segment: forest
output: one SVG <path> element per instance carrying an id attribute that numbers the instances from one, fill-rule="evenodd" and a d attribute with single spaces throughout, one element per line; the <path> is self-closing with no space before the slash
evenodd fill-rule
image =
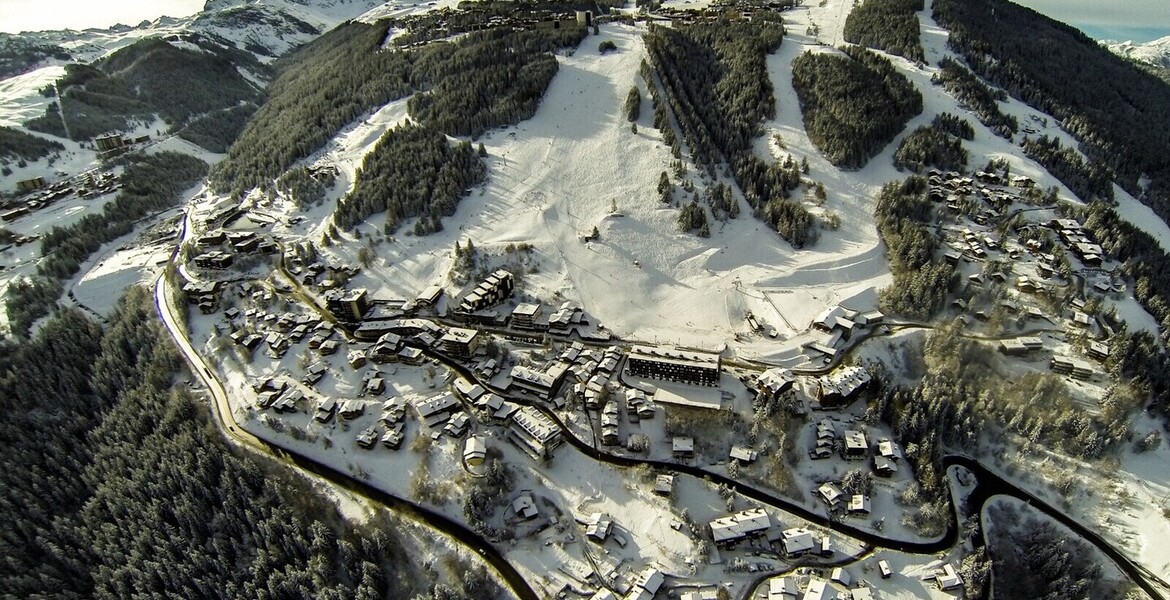
<path id="1" fill-rule="evenodd" d="M 471 187 L 480 183 L 486 178 L 486 167 L 470 142 L 462 142 L 454 146 L 449 144 L 445 135 L 436 129 L 425 125 L 404 125 L 386 132 L 366 157 L 356 175 L 356 183 L 352 191 L 336 204 L 334 222 L 343 229 L 351 229 L 371 215 L 386 211 L 384 231 L 394 232 L 407 218 L 420 217 L 414 228 L 414 234 L 422 235 L 441 230 L 441 217 L 454 215 L 459 200 Z"/>
<path id="2" fill-rule="evenodd" d="M 584 27 L 575 26 L 560 29 L 515 31 L 507 28 L 496 28 L 473 33 L 457 41 L 436 43 L 426 48 L 413 65 L 412 82 L 422 92 L 412 97 L 407 105 L 414 118 L 450 135 L 476 137 L 489 129 L 515 124 L 532 117 L 558 68 L 558 64 L 552 52 L 579 44 L 587 33 Z"/>
<path id="3" fill-rule="evenodd" d="M 354 21 L 342 25 L 275 62 L 276 78 L 266 91 L 267 98 L 228 151 L 228 156 L 213 168 L 210 180 L 216 191 L 237 194 L 269 183 L 296 162 L 319 150 L 341 129 L 372 110 L 418 91 L 408 104 L 411 116 L 450 135 L 476 136 L 491 128 L 517 123 L 533 115 L 558 66 L 551 52 L 578 44 L 586 32 L 581 26 L 554 30 L 517 31 L 501 28 L 476 31 L 455 41 L 434 43 L 416 50 L 382 50 L 387 23 L 372 25 Z"/>
<path id="4" fill-rule="evenodd" d="M 47 156 L 54 152 L 64 151 L 64 146 L 58 142 L 29 134 L 11 127 L 0 126 L 0 164 L 7 164 L 14 161 L 34 161 Z"/>
<path id="5" fill-rule="evenodd" d="M 1063 183 L 1084 202 L 1100 201 L 1112 202 L 1115 198 L 1113 187 L 1114 173 L 1107 167 L 1096 161 L 1087 161 L 1072 148 L 1064 147 L 1056 137 L 1043 136 L 1039 138 L 1026 138 L 1020 143 L 1025 155 L 1043 165 L 1047 171 Z"/>
<path id="6" fill-rule="evenodd" d="M 993 90 L 982 82 L 972 73 L 956 61 L 947 56 L 939 61 L 940 71 L 932 76 L 932 82 L 941 85 L 964 105 L 975 113 L 980 122 L 993 131 L 996 135 L 1009 139 L 1019 130 L 1018 122 L 1014 116 L 1006 115 L 999 108 L 998 103 L 1007 99 L 1006 93 L 1001 90 Z"/>
<path id="7" fill-rule="evenodd" d="M 1170 138 L 1165 133 L 1170 130 L 1170 86 L 1142 68 L 1118 56 L 1074 28 L 1048 18 L 1032 10 L 1003 0 L 938 0 L 932 5 L 935 19 L 950 30 L 949 44 L 978 74 L 1023 101 L 1056 118 L 1063 128 L 1078 140 L 1086 157 L 1114 171 L 1121 186 L 1155 211 L 1164 220 L 1170 220 Z M 1139 184 L 1147 176 L 1149 186 Z"/>
<path id="8" fill-rule="evenodd" d="M 270 182 L 299 160 L 318 150 L 340 130 L 366 112 L 410 93 L 410 54 L 380 50 L 386 31 L 384 25 L 372 25 L 354 21 L 343 24 L 276 61 L 273 66 L 277 74 L 265 91 L 266 98 L 229 150 L 227 157 L 212 169 L 209 182 L 219 192 L 239 193 Z"/>
<path id="9" fill-rule="evenodd" d="M 845 41 L 894 54 L 922 64 L 925 60 L 920 38 L 919 20 L 915 12 L 924 10 L 924 0 L 865 0 L 860 4 L 856 4 L 847 17 L 844 26 L 844 37 Z"/>
<path id="10" fill-rule="evenodd" d="M 6 33 L 0 33 L 0 79 L 6 79 L 32 70 L 40 66 L 42 62 L 50 58 L 68 62 L 73 57 L 63 48 L 56 45 L 41 43 L 14 35 Z"/>
<path id="11" fill-rule="evenodd" d="M 933 209 L 927 195 L 927 180 L 921 177 L 913 176 L 901 182 L 892 182 L 882 186 L 875 209 L 878 230 L 887 247 L 887 255 L 894 280 L 891 285 L 879 291 L 879 301 L 883 310 L 921 320 L 929 319 L 944 305 L 957 277 L 952 266 L 944 261 L 937 261 L 933 258 L 941 246 L 939 238 L 927 228 Z"/>
<path id="12" fill-rule="evenodd" d="M 246 103 L 231 108 L 217 111 L 194 118 L 179 130 L 177 135 L 211 152 L 223 154 L 227 152 L 229 147 L 241 133 L 249 120 L 255 113 L 257 109 L 256 104 Z"/>
<path id="13" fill-rule="evenodd" d="M 903 138 L 893 157 L 894 165 L 900 170 L 904 169 L 921 173 L 930 166 L 946 171 L 960 171 L 966 167 L 969 157 L 968 151 L 963 147 L 962 139 L 973 139 L 973 131 L 969 123 L 947 113 L 935 117 L 930 126 L 921 126 Z"/>
<path id="14" fill-rule="evenodd" d="M 259 92 L 237 70 L 233 61 L 220 53 L 181 48 L 158 38 L 147 38 L 119 50 L 91 65 L 71 64 L 66 66 L 66 74 L 56 83 L 59 90 L 59 110 L 64 116 L 69 137 L 80 142 L 111 132 L 129 130 L 133 121 L 150 121 L 156 113 L 172 128 L 177 129 L 193 116 L 224 109 L 258 98 Z M 45 115 L 28 123 L 28 128 L 56 135 L 65 133 L 58 126 L 56 116 L 48 110 Z"/>
<path id="15" fill-rule="evenodd" d="M 131 232 L 139 219 L 177 205 L 181 193 L 202 179 L 207 173 L 207 164 L 184 153 L 159 152 L 152 154 L 136 154 L 125 157 L 126 167 L 121 177 L 122 191 L 98 213 L 89 214 L 68 227 L 54 227 L 41 238 L 41 260 L 33 281 L 11 286 L 6 307 L 12 329 L 18 336 L 26 335 L 33 322 L 50 312 L 63 291 L 59 282 L 76 274 L 85 260 L 101 246 Z"/>
<path id="16" fill-rule="evenodd" d="M 902 131 L 908 121 L 922 111 L 922 97 L 910 82 L 893 67 L 889 60 L 863 48 L 853 46 L 842 48 L 843 54 L 814 52 L 806 52 L 793 61 L 793 83 L 801 107 L 804 125 L 811 140 L 834 165 L 844 168 L 861 168 Z"/>
<path id="17" fill-rule="evenodd" d="M 655 126 L 663 130 L 664 140 L 672 144 L 675 155 L 679 157 L 679 147 L 666 111 L 669 106 L 696 162 L 714 178 L 718 166 L 727 165 L 756 216 L 766 221 L 785 240 L 797 247 L 813 242 L 813 218 L 800 204 L 788 198 L 801 182 L 799 167 L 786 169 L 780 162 L 766 163 L 752 153 L 753 140 L 759 135 L 762 121 L 775 115 L 775 98 L 766 67 L 766 56 L 779 46 L 784 32 L 781 23 L 759 18 L 751 22 L 698 23 L 678 28 L 652 26 L 644 38 L 653 66 L 653 74 L 648 65 L 644 70 L 655 106 Z M 661 82 L 665 98 L 658 97 L 654 73 Z M 688 214 L 687 224 L 699 222 Z"/>
<path id="18" fill-rule="evenodd" d="M 440 583 L 441 596 L 397 536 L 400 524 L 379 515 L 363 527 L 349 524 L 302 479 L 290 475 L 283 465 L 264 463 L 233 451 L 211 425 L 206 405 L 175 381 L 180 360 L 158 320 L 151 292 L 134 287 L 115 309 L 105 331 L 74 308 L 57 312 L 35 338 L 20 342 L 6 341 L 0 356 L 0 402 L 6 417 L 0 424 L 6 462 L 0 476 L 0 580 L 0 596 L 16 598 L 213 597 L 248 598 L 476 598 L 493 596 L 494 585 L 480 567 L 458 567 L 458 576 Z"/>

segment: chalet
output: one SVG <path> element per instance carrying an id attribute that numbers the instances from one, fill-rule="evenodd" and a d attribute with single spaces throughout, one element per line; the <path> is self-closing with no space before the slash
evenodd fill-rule
<path id="1" fill-rule="evenodd" d="M 672 455 L 677 459 L 688 459 L 694 456 L 694 440 L 692 437 L 678 436 L 672 437 Z"/>
<path id="2" fill-rule="evenodd" d="M 398 351 L 399 362 L 407 364 L 416 365 L 421 364 L 424 358 L 425 358 L 423 352 L 417 348 L 409 347 L 404 347 Z"/>
<path id="3" fill-rule="evenodd" d="M 665 577 L 663 573 L 651 567 L 647 567 L 633 581 L 634 592 L 630 594 L 629 598 L 644 598 L 649 599 L 654 597 L 665 581 Z"/>
<path id="4" fill-rule="evenodd" d="M 347 399 L 341 403 L 339 410 L 339 415 L 342 419 L 351 420 L 361 417 L 365 411 L 365 402 L 357 399 Z"/>
<path id="5" fill-rule="evenodd" d="M 365 352 L 358 350 L 353 350 L 347 353 L 347 362 L 351 368 L 356 369 L 360 368 L 366 365 L 367 359 Z"/>
<path id="6" fill-rule="evenodd" d="M 320 345 L 318 349 L 319 353 L 323 356 L 327 356 L 335 354 L 341 346 L 341 342 L 337 340 L 325 340 Z"/>
<path id="7" fill-rule="evenodd" d="M 325 423 L 332 419 L 337 407 L 337 403 L 335 399 L 331 398 L 323 398 L 318 402 L 314 418 L 320 422 Z"/>
<path id="8" fill-rule="evenodd" d="M 465 412 L 460 412 L 453 415 L 443 427 L 443 432 L 452 437 L 458 438 L 463 436 L 467 431 L 470 425 L 470 418 Z"/>
<path id="9" fill-rule="evenodd" d="M 835 589 L 830 586 L 828 581 L 814 576 L 810 578 L 804 594 L 800 600 L 837 600 L 837 595 Z"/>
<path id="10" fill-rule="evenodd" d="M 382 405 L 382 409 L 383 413 L 379 420 L 386 424 L 390 425 L 401 422 L 405 419 L 406 403 L 402 398 L 395 397 L 385 401 Z"/>
<path id="11" fill-rule="evenodd" d="M 800 557 L 814 550 L 817 546 L 816 542 L 811 532 L 805 528 L 794 528 L 783 531 L 781 535 L 781 544 L 786 556 L 790 558 Z"/>
<path id="12" fill-rule="evenodd" d="M 1091 379 L 1094 373 L 1093 369 L 1088 365 L 1074 359 L 1054 356 L 1051 361 L 1050 368 L 1055 373 L 1069 375 L 1076 379 L 1083 380 L 1087 380 Z"/>
<path id="13" fill-rule="evenodd" d="M 791 388 L 797 378 L 792 371 L 782 368 L 772 368 L 761 374 L 758 379 L 758 383 L 759 393 L 765 394 L 774 399 L 784 392 Z"/>
<path id="14" fill-rule="evenodd" d="M 727 548 L 747 539 L 760 536 L 770 528 L 771 524 L 770 518 L 763 509 L 758 508 L 747 510 L 714 520 L 708 524 L 714 541 L 717 546 Z"/>
<path id="15" fill-rule="evenodd" d="M 393 450 L 397 450 L 401 445 L 404 439 L 404 427 L 402 423 L 398 423 L 387 429 L 386 433 L 381 438 L 381 443 L 386 447 Z"/>
<path id="16" fill-rule="evenodd" d="M 798 596 L 798 588 L 795 578 L 786 576 L 784 577 L 773 577 L 769 581 L 767 600 L 796 600 Z"/>
<path id="17" fill-rule="evenodd" d="M 1039 285 L 1031 280 L 1029 277 L 1022 275 L 1017 278 L 1015 286 L 1018 290 L 1025 293 L 1034 293 L 1040 289 Z"/>
<path id="18" fill-rule="evenodd" d="M 754 462 L 758 459 L 759 454 L 756 450 L 740 445 L 733 445 L 730 450 L 729 457 L 730 460 L 736 460 L 743 464 L 748 464 Z"/>
<path id="19" fill-rule="evenodd" d="M 561 432 L 554 422 L 538 410 L 530 406 L 526 406 L 521 408 L 512 415 L 512 420 L 508 430 L 509 438 L 531 457 L 535 460 L 546 460 L 551 457 L 551 453 L 562 441 Z"/>
<path id="20" fill-rule="evenodd" d="M 608 537 L 612 530 L 613 524 L 613 520 L 609 515 L 599 512 L 595 512 L 588 516 L 584 521 L 586 528 L 586 537 L 592 541 L 599 543 L 603 543 Z"/>
<path id="21" fill-rule="evenodd" d="M 847 588 L 851 586 L 853 579 L 843 567 L 836 567 L 831 571 L 830 580 L 839 584 Z"/>
<path id="22" fill-rule="evenodd" d="M 318 362 L 307 367 L 301 382 L 307 385 L 314 385 L 320 381 L 328 371 L 328 365 L 323 362 Z"/>
<path id="23" fill-rule="evenodd" d="M 477 467 L 483 465 L 486 459 L 486 439 L 481 435 L 476 435 L 468 438 L 464 446 L 463 459 L 465 464 L 472 467 Z"/>
<path id="24" fill-rule="evenodd" d="M 868 448 L 867 442 L 864 433 L 854 430 L 844 430 L 844 436 L 843 457 L 848 460 L 865 460 Z"/>
<path id="25" fill-rule="evenodd" d="M 601 434 L 602 444 L 611 446 L 620 443 L 619 431 L 620 412 L 617 406 L 616 402 L 611 401 L 606 403 L 601 415 Z"/>
<path id="26" fill-rule="evenodd" d="M 897 465 L 895 461 L 885 456 L 879 455 L 873 456 L 874 471 L 877 475 L 885 477 L 890 477 L 897 472 Z"/>
<path id="27" fill-rule="evenodd" d="M 476 330 L 452 327 L 439 339 L 439 350 L 446 355 L 458 358 L 469 359 L 480 346 L 480 337 Z"/>
<path id="28" fill-rule="evenodd" d="M 538 516 L 539 512 L 538 508 L 532 495 L 526 492 L 517 497 L 511 504 L 511 508 L 516 516 L 521 519 L 530 520 Z"/>
<path id="29" fill-rule="evenodd" d="M 1106 343 L 1094 341 L 1089 344 L 1087 351 L 1088 356 L 1099 361 L 1107 360 L 1110 354 L 1110 346 Z"/>
<path id="30" fill-rule="evenodd" d="M 860 494 L 855 494 L 851 496 L 846 508 L 849 513 L 852 514 L 868 515 L 871 511 L 871 505 L 869 496 Z"/>
<path id="31" fill-rule="evenodd" d="M 828 481 L 820 486 L 817 491 L 823 501 L 831 508 L 836 508 L 841 502 L 844 495 L 838 486 Z"/>
<path id="32" fill-rule="evenodd" d="M 534 394 L 543 399 L 548 399 L 552 397 L 563 381 L 568 370 L 564 363 L 557 362 L 546 371 L 538 371 L 532 368 L 521 365 L 514 366 L 511 371 L 511 387 Z"/>
<path id="33" fill-rule="evenodd" d="M 444 393 L 413 404 L 414 405 L 420 420 L 426 427 L 433 428 L 440 424 L 447 422 L 450 418 L 451 414 L 460 410 L 461 406 L 457 399 L 450 393 Z"/>
<path id="34" fill-rule="evenodd" d="M 1073 316 L 1073 322 L 1075 326 L 1082 328 L 1088 328 L 1092 326 L 1093 322 L 1093 317 L 1087 313 L 1079 310 L 1075 310 Z"/>
<path id="35" fill-rule="evenodd" d="M 627 369 L 630 375 L 698 385 L 715 386 L 719 384 L 721 365 L 721 358 L 719 354 L 693 351 L 683 351 L 662 347 L 634 346 L 627 359 Z"/>
<path id="36" fill-rule="evenodd" d="M 363 392 L 365 395 L 378 396 L 383 394 L 386 388 L 385 381 L 381 374 L 377 374 L 368 378 L 365 383 Z"/>
<path id="37" fill-rule="evenodd" d="M 674 489 L 674 476 L 670 474 L 659 474 L 656 478 L 653 492 L 657 495 L 670 497 L 673 493 Z"/>
<path id="38" fill-rule="evenodd" d="M 370 449 L 376 444 L 379 439 L 379 432 L 377 426 L 371 426 L 360 433 L 357 437 L 357 444 L 364 449 Z"/>

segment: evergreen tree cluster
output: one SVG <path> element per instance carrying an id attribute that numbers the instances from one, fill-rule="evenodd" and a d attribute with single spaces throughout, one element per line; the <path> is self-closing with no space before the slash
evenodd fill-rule
<path id="1" fill-rule="evenodd" d="M 926 61 L 921 44 L 919 21 L 915 12 L 924 10 L 924 0 L 865 0 L 860 4 L 856 4 L 846 19 L 843 33 L 845 41 L 898 55 L 920 63 Z"/>
<path id="2" fill-rule="evenodd" d="M 266 90 L 266 99 L 229 149 L 227 157 L 212 168 L 209 183 L 219 192 L 241 193 L 272 181 L 296 162 L 318 150 L 342 128 L 370 110 L 411 93 L 410 73 L 411 53 L 381 50 L 387 29 L 384 23 L 375 25 L 352 21 L 343 24 L 275 62 L 276 77 Z"/>
<path id="3" fill-rule="evenodd" d="M 256 112 L 257 106 L 251 103 L 245 103 L 228 109 L 220 110 L 196 117 L 191 120 L 178 132 L 178 136 L 191 142 L 211 152 L 222 154 L 227 152 L 232 143 L 238 138 L 249 120 Z"/>
<path id="4" fill-rule="evenodd" d="M 922 96 L 910 82 L 893 67 L 889 60 L 863 48 L 854 46 L 843 48 L 844 55 L 815 52 L 807 52 L 796 58 L 793 64 L 793 82 L 802 110 L 804 124 L 810 138 L 834 165 L 847 168 L 861 168 L 901 131 L 907 122 L 922 111 Z"/>
<path id="5" fill-rule="evenodd" d="M 963 146 L 961 139 L 939 127 L 939 117 L 929 126 L 921 126 L 903 138 L 893 157 L 894 165 L 900 170 L 905 169 L 920 173 L 927 168 L 932 166 L 945 171 L 960 171 L 967 165 L 969 153 Z M 962 120 L 958 121 L 970 130 L 970 125 Z"/>
<path id="6" fill-rule="evenodd" d="M 0 164 L 6 164 L 11 161 L 34 161 L 47 156 L 54 152 L 64 151 L 64 146 L 58 142 L 32 135 L 11 127 L 0 126 Z"/>
<path id="7" fill-rule="evenodd" d="M 1012 95 L 1059 120 L 1062 128 L 1074 136 L 1091 162 L 1099 162 L 1116 173 L 1119 184 L 1166 220 L 1170 219 L 1170 125 L 1170 86 L 1134 63 L 1117 56 L 1076 29 L 1021 6 L 1002 0 L 937 0 L 933 5 L 935 19 L 950 31 L 949 44 L 980 75 Z M 1148 186 L 1141 184 L 1148 177 Z"/>
<path id="8" fill-rule="evenodd" d="M 940 241 L 927 227 L 932 214 L 932 207 L 927 196 L 928 186 L 925 178 L 913 176 L 904 181 L 887 183 L 881 190 L 875 210 L 879 231 L 887 247 L 887 254 L 894 279 L 893 283 L 879 292 L 879 301 L 885 311 L 918 319 L 927 319 L 944 306 L 948 295 L 956 280 L 955 271 L 949 263 L 934 260 L 934 256 L 940 246 Z"/>
<path id="9" fill-rule="evenodd" d="M 208 166 L 204 162 L 185 154 L 170 152 L 159 152 L 152 154 L 136 154 L 126 158 L 129 163 L 121 177 L 122 191 L 98 213 L 87 215 L 68 227 L 54 227 L 40 239 L 42 258 L 37 267 L 37 275 L 30 281 L 17 282 L 12 287 L 5 305 L 13 332 L 23 337 L 35 321 L 50 312 L 62 292 L 61 281 L 75 275 L 83 262 L 102 245 L 131 232 L 136 222 L 145 216 L 175 206 L 181 193 L 206 176 Z"/>
<path id="10" fill-rule="evenodd" d="M 298 166 L 287 171 L 274 182 L 277 190 L 292 200 L 298 207 L 303 208 L 322 201 L 334 183 L 335 178 L 331 172 L 325 171 L 313 173 L 303 166 Z"/>
<path id="11" fill-rule="evenodd" d="M 641 110 L 641 95 L 636 85 L 631 87 L 626 99 L 624 109 L 628 122 L 634 122 L 639 118 Z"/>
<path id="12" fill-rule="evenodd" d="M 951 113 L 942 113 L 935 116 L 931 123 L 931 127 L 966 141 L 973 141 L 975 134 L 974 128 L 968 121 L 958 116 Z"/>
<path id="13" fill-rule="evenodd" d="M 477 137 L 489 129 L 515 124 L 532 117 L 558 68 L 553 52 L 562 48 L 575 47 L 588 33 L 583 27 L 575 26 L 561 29 L 516 31 L 509 28 L 497 28 L 476 32 L 456 41 L 438 43 L 428 47 L 413 66 L 412 81 L 418 90 L 428 90 L 412 97 L 408 104 L 411 116 L 450 135 Z"/>
<path id="14" fill-rule="evenodd" d="M 740 210 L 739 204 L 735 198 L 732 186 L 725 185 L 722 183 L 716 183 L 707 188 L 705 196 L 707 203 L 711 208 L 712 212 L 718 217 L 724 217 L 733 219 L 738 217 Z"/>
<path id="15" fill-rule="evenodd" d="M 359 530 L 349 525 L 301 479 L 274 476 L 278 468 L 232 452 L 208 421 L 206 406 L 172 381 L 180 360 L 157 320 L 152 293 L 135 287 L 114 311 L 105 332 L 76 309 L 66 309 L 50 319 L 37 337 L 20 343 L 6 342 L 0 356 L 0 406 L 7 416 L 0 425 L 6 457 L 0 483 L 0 596 L 19 598 L 247 597 L 252 598 L 406 598 L 422 587 L 389 522 Z"/>
<path id="16" fill-rule="evenodd" d="M 385 230 L 391 233 L 408 218 L 419 217 L 414 232 L 421 235 L 441 230 L 441 217 L 454 215 L 459 200 L 469 188 L 482 182 L 486 177 L 486 167 L 469 141 L 452 146 L 442 132 L 425 125 L 405 125 L 386 132 L 364 160 L 357 174 L 353 190 L 337 203 L 334 214 L 335 223 L 343 229 L 350 229 L 374 213 L 386 211 Z"/>
<path id="17" fill-rule="evenodd" d="M 726 163 L 752 209 L 786 240 L 798 248 L 812 241 L 813 218 L 800 204 L 789 199 L 792 190 L 800 185 L 800 170 L 777 163 L 767 164 L 752 153 L 753 140 L 760 134 L 760 122 L 775 115 L 775 99 L 766 67 L 766 56 L 778 47 L 784 34 L 783 25 L 764 19 L 758 22 L 699 23 L 677 28 L 653 26 L 644 37 L 653 67 L 660 76 L 665 94 L 664 103 L 658 99 L 654 84 L 649 86 L 655 102 L 655 126 L 663 131 L 664 139 L 677 152 L 677 142 L 666 109 L 672 112 L 696 162 L 713 177 L 718 166 Z"/>
<path id="18" fill-rule="evenodd" d="M 1114 201 L 1113 185 L 1114 173 L 1106 166 L 1095 160 L 1087 161 L 1074 149 L 1063 146 L 1056 137 L 1043 136 L 1035 139 L 1027 137 L 1020 143 L 1025 155 L 1041 164 L 1055 177 L 1063 183 L 1081 199 L 1087 202 L 1097 200 Z"/>
<path id="19" fill-rule="evenodd" d="M 158 38 L 142 39 L 103 58 L 90 65 L 72 64 L 66 66 L 66 74 L 56 83 L 61 95 L 59 109 L 66 120 L 69 138 L 79 141 L 88 140 L 111 131 L 129 130 L 132 121 L 148 119 L 157 114 L 175 131 L 194 116 L 235 106 L 241 102 L 256 100 L 259 95 L 258 90 L 241 75 L 231 57 L 219 47 L 195 37 L 205 51 L 182 48 Z M 56 135 L 65 132 L 54 123 L 55 115 L 48 113 L 26 124 L 29 128 Z"/>
<path id="20" fill-rule="evenodd" d="M 1025 508 L 1023 513 L 1013 505 L 995 504 L 990 507 L 991 527 L 988 532 L 992 572 L 996 582 L 1011 582 L 1011 585 L 995 585 L 996 600 L 1018 600 L 1082 598 L 1122 598 L 1118 591 L 1104 589 L 1101 566 L 1095 558 L 1095 549 L 1084 541 L 1073 537 L 1046 518 L 1028 515 L 1033 510 Z"/>
<path id="21" fill-rule="evenodd" d="M 932 76 L 932 82 L 941 85 L 964 105 L 973 111 L 981 122 L 999 136 L 1009 140 L 1019 128 L 1017 118 L 1005 114 L 999 109 L 998 102 L 1006 101 L 1006 93 L 1001 90 L 993 90 L 958 62 L 947 56 L 939 61 L 940 71 Z"/>
<path id="22" fill-rule="evenodd" d="M 710 237 L 710 231 L 708 219 L 706 211 L 695 199 L 690 202 L 683 205 L 678 216 L 677 221 L 681 230 L 685 232 L 697 231 L 701 237 Z"/>

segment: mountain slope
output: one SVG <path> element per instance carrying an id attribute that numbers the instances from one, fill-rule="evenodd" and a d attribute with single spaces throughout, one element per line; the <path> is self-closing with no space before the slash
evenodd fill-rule
<path id="1" fill-rule="evenodd" d="M 1131 41 L 1120 42 L 1109 40 L 1101 42 L 1103 45 L 1116 54 L 1141 62 L 1147 63 L 1160 68 L 1170 70 L 1170 35 L 1145 43 L 1135 43 Z"/>

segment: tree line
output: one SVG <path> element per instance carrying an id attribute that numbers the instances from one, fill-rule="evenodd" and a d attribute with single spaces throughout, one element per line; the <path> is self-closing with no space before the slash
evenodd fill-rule
<path id="1" fill-rule="evenodd" d="M 64 146 L 56 141 L 46 139 L 39 136 L 32 135 L 11 127 L 0 126 L 0 164 L 7 164 L 11 161 L 34 161 L 47 156 L 54 152 L 64 151 Z"/>
<path id="2" fill-rule="evenodd" d="M 106 204 L 100 213 L 89 214 L 68 227 L 54 227 L 41 238 L 41 258 L 35 276 L 29 281 L 15 282 L 9 291 L 6 307 L 12 331 L 20 336 L 26 335 L 34 322 L 51 311 L 63 292 L 61 281 L 77 273 L 82 263 L 101 246 L 131 232 L 139 219 L 175 205 L 179 200 L 179 194 L 206 176 L 208 167 L 203 161 L 184 154 L 168 152 L 137 154 L 124 157 L 126 167 L 120 179 L 122 189 L 113 201 Z"/>
<path id="3" fill-rule="evenodd" d="M 1026 156 L 1036 161 L 1044 167 L 1081 199 L 1087 202 L 1102 200 L 1112 202 L 1114 198 L 1113 184 L 1114 174 L 1106 165 L 1094 160 L 1087 161 L 1072 148 L 1064 147 L 1056 137 L 1043 136 L 1038 138 L 1030 138 L 1026 136 L 1020 144 Z"/>
<path id="4" fill-rule="evenodd" d="M 917 319 L 928 319 L 943 307 L 957 278 L 953 267 L 945 261 L 936 261 L 934 257 L 941 246 L 940 239 L 927 228 L 932 215 L 933 208 L 927 196 L 928 186 L 926 179 L 915 175 L 901 182 L 891 182 L 882 187 L 874 210 L 880 234 L 887 247 L 887 254 L 894 280 L 891 285 L 879 291 L 879 301 L 884 310 Z"/>
<path id="5" fill-rule="evenodd" d="M 432 598 L 432 581 L 394 532 L 401 526 L 379 514 L 366 526 L 352 526 L 302 479 L 288 476 L 283 466 L 234 453 L 210 423 L 206 405 L 174 381 L 180 358 L 157 320 L 152 293 L 135 287 L 116 307 L 105 331 L 73 308 L 55 314 L 36 337 L 22 342 L 6 341 L 0 354 L 0 404 L 6 416 L 0 425 L 6 451 L 0 475 L 0 513 L 6 525 L 0 532 L 0 594 L 9 597 L 94 597 L 405 598 L 421 592 Z M 460 598 L 488 597 L 487 589 L 469 590 L 454 577 L 442 583 Z M 482 568 L 470 568 L 467 580 L 483 583 Z"/>
<path id="6" fill-rule="evenodd" d="M 486 167 L 469 141 L 452 146 L 443 133 L 431 126 L 407 124 L 387 131 L 364 159 L 357 173 L 354 189 L 337 203 L 334 213 L 335 224 L 344 229 L 350 229 L 373 214 L 386 211 L 384 230 L 393 233 L 407 218 L 420 217 L 416 223 L 414 233 L 423 235 L 442 229 L 441 217 L 454 215 L 459 200 L 471 187 L 480 183 L 486 178 Z"/>
<path id="7" fill-rule="evenodd" d="M 966 167 L 969 157 L 968 151 L 963 147 L 962 139 L 973 139 L 973 130 L 968 122 L 948 113 L 936 116 L 929 126 L 920 126 L 903 138 L 894 154 L 893 160 L 895 167 L 920 173 L 928 167 L 934 167 L 946 171 L 960 171 Z"/>
<path id="8" fill-rule="evenodd" d="M 998 103 L 1007 100 L 1006 93 L 1001 90 L 993 90 L 967 69 L 950 57 L 945 57 L 939 61 L 940 70 L 932 76 L 932 82 L 942 86 L 964 105 L 973 111 L 981 122 L 999 136 L 1009 139 L 1018 131 L 1018 120 L 1013 116 L 1004 114 L 999 108 Z"/>
<path id="9" fill-rule="evenodd" d="M 898 55 L 921 64 L 925 59 L 920 39 L 920 28 L 916 12 L 924 9 L 924 0 L 866 0 L 860 4 L 856 4 L 846 18 L 843 33 L 845 41 Z"/>
<path id="10" fill-rule="evenodd" d="M 889 60 L 863 48 L 854 46 L 842 48 L 842 53 L 805 52 L 793 61 L 793 83 L 801 107 L 805 129 L 816 146 L 835 165 L 845 168 L 861 168 L 899 133 L 910 119 L 922 112 L 922 96 L 907 79 L 896 70 Z"/>
<path id="11" fill-rule="evenodd" d="M 1074 28 L 1048 18 L 1032 10 L 1003 0 L 937 0 L 933 5 L 935 19 L 950 30 L 949 45 L 962 56 L 975 72 L 1024 102 L 1059 119 L 1062 127 L 1077 139 L 1090 162 L 1098 162 L 1115 172 L 1119 184 L 1166 220 L 1170 219 L 1170 139 L 1165 132 L 1170 131 L 1170 86 L 1147 71 L 1118 56 Z"/>
<path id="12" fill-rule="evenodd" d="M 791 192 L 801 184 L 800 168 L 787 168 L 778 162 L 766 163 L 753 153 L 752 146 L 763 121 L 775 115 L 775 98 L 767 70 L 766 56 L 779 46 L 785 31 L 781 23 L 767 19 L 752 22 L 730 21 L 715 23 L 698 23 L 676 28 L 652 26 L 644 38 L 654 71 L 660 78 L 665 95 L 661 102 L 648 64 L 644 69 L 655 104 L 655 126 L 663 131 L 663 136 L 678 158 L 679 150 L 666 110 L 673 114 L 695 160 L 713 178 L 719 165 L 726 165 L 757 217 L 763 219 L 786 240 L 798 248 L 813 241 L 813 218 L 799 203 L 790 199 Z"/>

